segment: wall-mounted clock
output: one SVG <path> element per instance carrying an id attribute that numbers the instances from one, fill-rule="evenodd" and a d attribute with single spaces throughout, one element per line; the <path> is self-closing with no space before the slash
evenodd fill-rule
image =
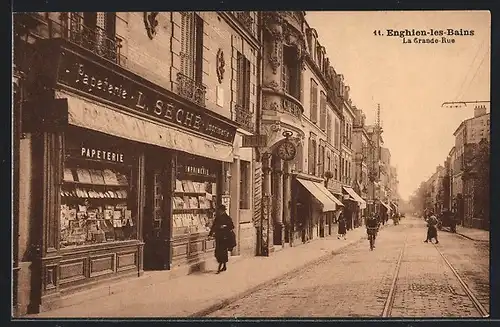
<path id="1" fill-rule="evenodd" d="M 283 160 L 285 161 L 289 161 L 295 158 L 297 150 L 296 149 L 295 145 L 291 142 L 287 140 L 286 140 L 278 146 L 277 151 L 278 156 Z"/>

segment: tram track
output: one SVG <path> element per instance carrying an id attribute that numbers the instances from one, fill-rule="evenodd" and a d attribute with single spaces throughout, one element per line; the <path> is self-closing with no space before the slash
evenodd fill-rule
<path id="1" fill-rule="evenodd" d="M 471 290 L 461 277 L 457 271 L 449 261 L 440 249 L 433 243 L 435 249 L 439 254 L 442 259 L 453 275 L 459 283 L 461 287 L 475 308 L 482 318 L 488 318 L 489 314 L 488 310 L 483 306 Z M 397 292 L 398 281 L 401 267 L 405 253 L 407 245 L 407 237 L 400 251 L 394 273 L 392 282 L 381 316 L 385 318 L 391 317 L 392 309 L 393 308 Z"/>

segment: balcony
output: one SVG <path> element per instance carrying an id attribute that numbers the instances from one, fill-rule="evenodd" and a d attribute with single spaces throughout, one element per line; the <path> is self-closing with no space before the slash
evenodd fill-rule
<path id="1" fill-rule="evenodd" d="M 246 30 L 252 34 L 255 37 L 254 20 L 251 15 L 251 12 L 245 11 L 232 11 L 233 14 Z"/>
<path id="2" fill-rule="evenodd" d="M 253 113 L 250 112 L 248 108 L 244 108 L 243 106 L 235 104 L 233 111 L 233 120 L 242 128 L 252 133 L 254 132 Z"/>
<path id="3" fill-rule="evenodd" d="M 181 73 L 177 73 L 177 91 L 179 95 L 205 108 L 205 103 L 206 87 L 202 84 L 187 76 Z"/>
<path id="4" fill-rule="evenodd" d="M 120 65 L 124 64 L 125 59 L 120 53 L 122 46 L 122 38 L 118 36 L 110 36 L 106 30 L 97 26 L 93 27 L 89 27 L 83 24 L 83 17 L 74 13 L 61 13 L 61 20 L 62 24 L 51 20 L 49 24 L 50 37 L 60 36 L 75 44 L 92 52 L 97 55 Z M 62 29 L 59 36 L 57 35 L 58 26 Z"/>
<path id="5" fill-rule="evenodd" d="M 302 104 L 301 106 L 300 102 L 293 97 L 287 94 L 285 94 L 285 96 L 282 100 L 282 107 L 284 111 L 296 117 L 297 118 L 301 119 L 301 118 L 303 111 Z"/>

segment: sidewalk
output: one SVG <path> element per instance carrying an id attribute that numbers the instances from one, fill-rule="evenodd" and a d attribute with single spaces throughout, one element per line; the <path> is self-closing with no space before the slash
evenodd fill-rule
<path id="1" fill-rule="evenodd" d="M 457 234 L 461 235 L 471 240 L 478 241 L 488 241 L 488 243 L 490 239 L 490 235 L 489 231 L 471 228 L 461 227 L 463 226 L 457 226 Z"/>
<path id="2" fill-rule="evenodd" d="M 366 238 L 366 232 L 364 226 L 347 232 L 347 240 L 339 240 L 334 236 L 315 240 L 308 243 L 285 249 L 272 253 L 270 257 L 245 257 L 235 261 L 230 257 L 228 265 L 228 270 L 220 274 L 215 274 L 216 263 L 214 258 L 213 268 L 202 272 L 179 277 L 172 279 L 167 276 L 170 271 L 150 272 L 157 276 L 151 279 L 152 283 L 133 288 L 134 280 L 128 281 L 126 285 L 130 285 L 130 290 L 124 290 L 116 294 L 112 294 L 71 306 L 53 310 L 34 315 L 25 316 L 26 318 L 99 317 L 173 317 L 202 316 L 218 309 L 233 301 L 300 269 L 320 261 L 329 255 Z M 386 224 L 382 229 L 388 228 Z"/>

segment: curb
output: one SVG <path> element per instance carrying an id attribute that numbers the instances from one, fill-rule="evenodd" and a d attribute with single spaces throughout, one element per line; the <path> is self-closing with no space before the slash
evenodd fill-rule
<path id="1" fill-rule="evenodd" d="M 467 239 L 478 242 L 489 242 L 489 240 L 482 240 L 473 238 L 464 234 L 460 233 L 457 232 L 456 234 L 461 236 Z"/>
<path id="2" fill-rule="evenodd" d="M 267 286 L 269 286 L 277 282 L 282 279 L 295 274 L 308 267 L 309 266 L 317 264 L 324 260 L 330 256 L 339 254 L 348 247 L 355 244 L 359 243 L 366 238 L 362 237 L 357 240 L 350 243 L 344 245 L 321 256 L 317 258 L 307 262 L 285 273 L 275 277 L 271 279 L 260 283 L 236 295 L 227 298 L 221 301 L 206 308 L 189 315 L 186 317 L 195 317 L 200 318 L 206 316 L 223 308 L 238 300 L 247 296 Z"/>

